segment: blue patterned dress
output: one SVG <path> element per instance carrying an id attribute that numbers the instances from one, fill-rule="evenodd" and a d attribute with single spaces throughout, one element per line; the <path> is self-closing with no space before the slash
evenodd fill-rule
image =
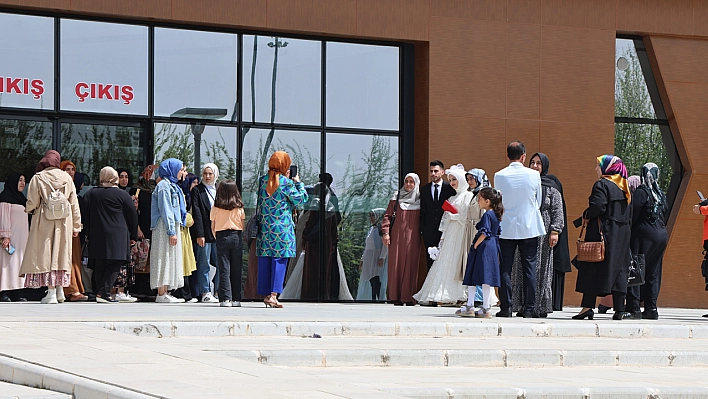
<path id="1" fill-rule="evenodd" d="M 308 196 L 303 184 L 299 182 L 297 183 L 281 175 L 278 189 L 269 197 L 266 191 L 266 184 L 268 180 L 268 174 L 259 178 L 258 201 L 261 214 L 260 233 L 257 239 L 257 256 L 262 257 L 285 258 L 291 258 L 296 256 L 296 239 L 294 229 L 294 223 L 292 218 L 293 208 L 301 208 L 307 200 Z"/>

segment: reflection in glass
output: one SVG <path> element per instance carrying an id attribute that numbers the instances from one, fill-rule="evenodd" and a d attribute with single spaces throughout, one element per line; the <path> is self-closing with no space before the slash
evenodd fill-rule
<path id="1" fill-rule="evenodd" d="M 301 286 L 302 266 L 295 272 L 295 267 L 303 251 L 303 234 L 304 225 L 309 217 L 309 210 L 312 205 L 313 186 L 318 182 L 320 170 L 320 152 L 321 134 L 317 132 L 294 131 L 259 129 L 252 129 L 243 135 L 242 164 L 242 196 L 245 208 L 247 221 L 254 214 L 256 203 L 258 178 L 266 173 L 268 169 L 267 163 L 271 155 L 278 150 L 286 151 L 292 159 L 292 164 L 297 166 L 300 178 L 307 188 L 310 199 L 303 209 L 299 209 L 295 218 L 296 222 L 297 258 L 292 258 L 289 263 L 285 281 L 286 286 L 281 298 L 286 299 L 301 299 Z M 248 264 L 248 268 L 244 268 L 244 298 L 256 298 L 257 264 L 254 240 L 251 246 L 245 245 L 244 264 Z"/>
<path id="2" fill-rule="evenodd" d="M 155 28 L 155 116 L 169 116 L 179 109 L 186 108 L 212 108 L 227 109 L 226 115 L 219 119 L 235 120 L 237 113 L 237 35 L 221 33 L 159 28 Z"/>
<path id="3" fill-rule="evenodd" d="M 327 133 L 327 149 L 326 171 L 332 176 L 332 192 L 338 196 L 338 207 L 341 214 L 341 222 L 338 227 L 338 248 L 347 284 L 353 297 L 359 300 L 369 300 L 373 299 L 370 281 L 360 281 L 360 265 L 366 242 L 366 238 L 372 225 L 369 215 L 373 210 L 387 207 L 391 193 L 398 189 L 399 167 L 398 137 Z M 379 273 L 381 288 L 378 296 L 378 300 L 386 300 L 387 263 L 385 261 Z"/>
<path id="4" fill-rule="evenodd" d="M 200 176 L 203 165 L 210 162 L 216 164 L 219 169 L 219 179 L 237 179 L 237 128 L 214 126 L 201 126 L 197 124 L 180 124 L 156 123 L 154 137 L 154 158 L 156 165 L 166 158 L 175 158 L 180 160 L 194 173 Z M 200 159 L 201 163 L 197 168 L 194 164 L 195 160 L 194 132 L 200 135 L 201 143 L 200 147 L 201 151 Z M 203 133 L 199 133 L 203 127 Z"/>
<path id="5" fill-rule="evenodd" d="M 332 126 L 395 130 L 399 130 L 399 47 L 393 47 L 327 42 L 326 91 L 327 100 L 326 109 L 326 126 Z"/>
<path id="6" fill-rule="evenodd" d="M 52 148 L 52 124 L 49 122 L 44 122 L 17 120 L 8 120 L 0 119 L 0 159 L 4 160 L 0 164 L 0 178 L 3 182 L 11 172 L 21 172 L 25 174 L 27 183 L 34 173 L 35 168 L 43 156 L 45 152 Z"/>
<path id="7" fill-rule="evenodd" d="M 321 125 L 321 42 L 268 36 L 257 36 L 243 35 L 243 117 L 245 121 L 288 124 L 313 125 Z"/>
<path id="8" fill-rule="evenodd" d="M 0 13 L 0 107 L 12 107 L 51 110 L 54 106 L 54 18 L 30 16 Z"/>
<path id="9" fill-rule="evenodd" d="M 615 97 L 615 116 L 620 117 L 645 118 L 655 119 L 656 115 L 647 87 L 645 79 L 633 40 L 625 39 L 616 39 Z"/>
<path id="10" fill-rule="evenodd" d="M 63 160 L 71 160 L 76 166 L 77 172 L 84 173 L 88 178 L 87 186 L 98 182 L 100 170 L 106 166 L 129 169 L 135 177 L 143 169 L 144 157 L 143 138 L 145 129 L 134 126 L 123 126 L 68 123 L 61 125 L 61 155 Z"/>
<path id="11" fill-rule="evenodd" d="M 669 192 L 669 186 L 673 173 L 673 169 L 662 137 L 662 133 L 659 125 L 644 124 L 615 123 L 615 154 L 623 160 L 627 168 L 629 175 L 640 175 L 641 169 L 644 164 L 650 162 L 656 163 L 659 168 L 660 172 L 658 184 L 665 193 Z"/>
<path id="12" fill-rule="evenodd" d="M 61 108 L 64 110 L 144 115 L 148 114 L 148 28 L 144 26 L 63 19 L 61 19 Z"/>

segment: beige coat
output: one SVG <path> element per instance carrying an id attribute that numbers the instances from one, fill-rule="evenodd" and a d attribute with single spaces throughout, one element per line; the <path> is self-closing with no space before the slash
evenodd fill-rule
<path id="1" fill-rule="evenodd" d="M 70 175 L 60 169 L 51 167 L 34 175 L 28 184 L 26 212 L 33 214 L 28 240 L 19 275 L 32 274 L 41 274 L 58 270 L 64 270 L 70 273 L 72 266 L 72 232 L 81 232 L 82 226 L 79 205 L 75 187 Z M 43 179 L 51 183 L 52 187 L 63 191 L 71 206 L 71 216 L 62 220 L 48 220 L 43 212 L 42 199 L 47 198 L 50 191 L 48 186 L 44 181 L 39 179 L 39 175 L 44 175 Z"/>

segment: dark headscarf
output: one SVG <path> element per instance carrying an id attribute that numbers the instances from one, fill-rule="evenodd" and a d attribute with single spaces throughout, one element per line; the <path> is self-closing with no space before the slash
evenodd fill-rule
<path id="1" fill-rule="evenodd" d="M 130 171 L 124 168 L 119 168 L 116 170 L 120 178 L 120 174 L 123 172 L 126 172 L 128 177 L 128 185 L 126 186 L 120 186 L 120 184 L 118 184 L 118 187 L 122 189 L 125 189 L 131 186 L 133 181 L 133 179 L 132 175 Z"/>
<path id="2" fill-rule="evenodd" d="M 568 227 L 566 205 L 564 197 L 562 185 L 560 181 L 555 175 L 549 174 L 550 161 L 547 155 L 539 152 L 530 157 L 530 161 L 537 155 L 541 161 L 542 169 L 540 173 L 544 200 L 547 192 L 547 187 L 552 187 L 559 191 L 561 195 L 564 220 L 564 226 L 559 235 L 558 243 L 553 248 L 553 265 L 555 270 L 562 272 L 570 272 L 571 268 L 568 238 Z"/>
<path id="3" fill-rule="evenodd" d="M 191 196 L 190 187 L 194 181 L 199 179 L 199 177 L 192 173 L 189 173 L 185 179 L 179 183 L 180 186 L 185 196 L 186 205 L 189 209 L 191 202 Z"/>
<path id="4" fill-rule="evenodd" d="M 652 213 L 651 218 L 653 223 L 660 219 L 663 220 L 664 216 L 663 212 L 666 202 L 666 198 L 662 190 L 658 185 L 659 171 L 658 166 L 654 163 L 646 163 L 641 170 L 641 188 L 647 192 L 649 201 L 652 208 Z"/>
<path id="5" fill-rule="evenodd" d="M 35 169 L 35 174 L 49 167 L 54 167 L 59 169 L 61 161 L 61 156 L 57 151 L 53 150 L 48 150 L 43 157 Z"/>
<path id="6" fill-rule="evenodd" d="M 25 176 L 21 173 L 17 172 L 10 173 L 5 182 L 4 188 L 2 192 L 0 192 L 0 202 L 20 205 L 25 206 L 27 200 L 23 193 L 18 190 L 18 184 L 21 176 Z"/>
<path id="7" fill-rule="evenodd" d="M 76 173 L 74 177 L 74 183 L 76 190 L 77 196 L 81 189 L 82 185 L 84 185 L 86 180 L 86 175 L 82 173 Z"/>

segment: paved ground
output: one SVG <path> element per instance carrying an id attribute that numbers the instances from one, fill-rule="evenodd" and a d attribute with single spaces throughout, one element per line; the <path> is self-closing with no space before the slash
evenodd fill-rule
<path id="1" fill-rule="evenodd" d="M 660 321 L 611 321 L 611 315 L 598 315 L 594 321 L 570 321 L 577 308 L 553 314 L 547 319 L 465 319 L 453 317 L 454 308 L 402 307 L 374 304 L 327 304 L 287 303 L 284 309 L 267 309 L 256 303 L 244 303 L 244 308 L 221 308 L 212 304 L 60 304 L 13 303 L 0 305 L 0 380 L 72 394 L 77 398 L 231 398 L 235 397 L 364 398 L 461 398 L 596 398 L 605 397 L 668 398 L 708 398 L 708 319 L 702 317 L 706 310 L 660 309 Z M 26 393 L 15 393 L 21 398 L 32 398 Z M 1 399 L 8 386 L 0 387 Z M 323 338 L 307 338 L 316 332 Z"/>

